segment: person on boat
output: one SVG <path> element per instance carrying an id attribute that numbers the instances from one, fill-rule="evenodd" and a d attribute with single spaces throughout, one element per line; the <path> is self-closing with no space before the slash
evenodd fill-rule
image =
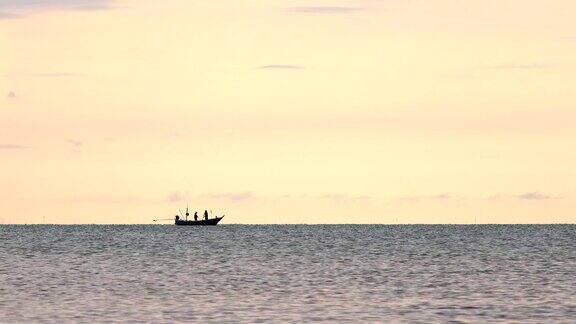
<path id="1" fill-rule="evenodd" d="M 194 214 L 194 221 L 198 221 L 198 216 L 196 211 Z"/>
<path id="2" fill-rule="evenodd" d="M 205 210 L 204 215 L 204 219 L 207 220 L 208 220 L 208 214 L 207 210 Z"/>

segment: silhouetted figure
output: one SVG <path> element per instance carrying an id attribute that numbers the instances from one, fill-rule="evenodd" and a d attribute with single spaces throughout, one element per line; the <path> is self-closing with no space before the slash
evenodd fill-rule
<path id="1" fill-rule="evenodd" d="M 194 220 L 197 221 L 198 221 L 198 216 L 196 211 L 194 214 Z"/>
<path id="2" fill-rule="evenodd" d="M 204 215 L 204 219 L 207 220 L 208 220 L 208 214 L 207 210 L 205 210 Z"/>
<path id="3" fill-rule="evenodd" d="M 176 222 L 177 221 L 178 221 L 180 217 L 177 215 L 175 217 Z"/>

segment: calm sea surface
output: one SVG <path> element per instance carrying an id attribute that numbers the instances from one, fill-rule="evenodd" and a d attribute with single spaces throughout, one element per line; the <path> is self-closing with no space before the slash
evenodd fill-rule
<path id="1" fill-rule="evenodd" d="M 364 321 L 409 322 L 576 322 L 576 225 L 538 226 L 380 226 L 358 225 L 308 226 L 258 226 L 220 225 L 216 227 L 134 226 L 0 226 L 0 322 L 187 322 L 191 321 L 238 322 Z"/>

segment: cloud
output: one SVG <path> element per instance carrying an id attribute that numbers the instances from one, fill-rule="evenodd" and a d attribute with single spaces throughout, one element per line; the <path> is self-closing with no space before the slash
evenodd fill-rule
<path id="1" fill-rule="evenodd" d="M 265 65 L 257 67 L 257 69 L 271 69 L 290 70 L 298 70 L 305 69 L 305 67 L 303 66 L 298 65 L 282 64 L 275 64 L 271 65 Z"/>
<path id="2" fill-rule="evenodd" d="M 172 191 L 174 192 L 170 192 L 167 196 L 167 201 L 170 202 L 181 202 L 189 199 L 185 198 L 189 195 L 185 194 L 184 194 L 179 191 Z"/>
<path id="3" fill-rule="evenodd" d="M 486 66 L 484 67 L 488 69 L 501 70 L 526 70 L 545 69 L 550 68 L 550 66 L 545 64 L 500 64 L 502 65 L 496 65 Z"/>
<path id="4" fill-rule="evenodd" d="M 85 4 L 87 5 L 82 5 L 76 6 L 72 9 L 77 10 L 84 10 L 88 11 L 95 10 L 95 11 L 102 10 L 109 10 L 114 8 L 107 4 Z"/>
<path id="5" fill-rule="evenodd" d="M 413 202 L 424 200 L 429 200 L 444 201 L 456 198 L 452 195 L 447 193 L 439 193 L 441 194 L 425 195 L 407 196 L 399 197 L 400 200 L 407 201 L 415 201 Z"/>
<path id="6" fill-rule="evenodd" d="M 537 192 L 527 192 L 517 196 L 517 198 L 525 200 L 543 200 L 556 199 L 557 197 L 552 196 L 544 194 Z"/>
<path id="7" fill-rule="evenodd" d="M 9 93 L 8 91 L 7 98 L 10 99 L 15 99 L 16 97 L 16 93 L 14 91 L 10 91 Z"/>
<path id="8" fill-rule="evenodd" d="M 12 144 L 0 144 L 0 150 L 12 150 L 25 149 L 26 147 L 24 146 Z"/>
<path id="9" fill-rule="evenodd" d="M 0 12 L 0 20 L 5 19 L 14 19 L 21 18 L 21 16 L 16 14 L 5 12 Z"/>
<path id="10" fill-rule="evenodd" d="M 339 14 L 352 13 L 365 10 L 364 8 L 356 7 L 330 6 L 304 6 L 300 7 L 293 7 L 285 8 L 286 12 L 296 13 L 319 14 Z"/>
<path id="11" fill-rule="evenodd" d="M 356 196 L 345 194 L 328 194 L 324 195 L 318 197 L 324 200 L 329 200 L 336 204 L 344 205 L 353 204 L 365 204 L 369 203 L 372 199 L 372 197 L 364 195 L 360 196 Z"/>
<path id="12" fill-rule="evenodd" d="M 222 202 L 233 203 L 238 203 L 247 201 L 254 198 L 254 195 L 250 192 L 228 193 L 203 193 L 205 194 L 191 196 L 188 192 L 176 191 L 172 191 L 166 196 L 166 201 L 173 203 L 180 202 L 186 202 L 200 200 L 214 200 Z"/>
<path id="13" fill-rule="evenodd" d="M 80 76 L 80 74 L 63 72 L 50 72 L 46 73 L 20 73 L 6 74 L 3 76 L 8 77 L 47 77 L 51 78 L 70 77 L 75 77 Z"/>
<path id="14" fill-rule="evenodd" d="M 79 148 L 84 145 L 83 141 L 71 139 L 69 139 L 68 142 L 70 144 L 74 147 L 77 148 Z"/>
<path id="15" fill-rule="evenodd" d="M 521 194 L 515 195 L 496 194 L 488 197 L 488 199 L 493 200 L 511 199 L 526 200 L 545 200 L 558 199 L 562 199 L 562 197 L 560 196 L 556 196 L 540 193 L 542 192 L 533 191 L 531 192 L 526 192 Z"/>
<path id="16" fill-rule="evenodd" d="M 223 201 L 231 203 L 236 203 L 245 202 L 253 198 L 253 194 L 250 192 L 243 192 L 239 193 L 210 193 L 202 195 L 204 197 L 210 199 Z"/>
<path id="17" fill-rule="evenodd" d="M 0 0 L 0 19 L 5 18 L 16 18 L 26 14 L 40 11 L 55 10 L 103 10 L 114 9 L 110 4 L 112 0 Z"/>
<path id="18" fill-rule="evenodd" d="M 70 198 L 71 201 L 75 203 L 98 204 L 105 204 L 103 205 L 112 204 L 118 204 L 131 203 L 136 202 L 141 200 L 134 197 L 126 196 L 119 196 L 99 195 L 81 196 L 75 195 Z"/>

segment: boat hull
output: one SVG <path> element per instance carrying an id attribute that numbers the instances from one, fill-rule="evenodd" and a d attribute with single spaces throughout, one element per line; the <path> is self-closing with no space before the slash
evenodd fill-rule
<path id="1" fill-rule="evenodd" d="M 224 216 L 220 217 L 217 217 L 212 219 L 204 220 L 200 220 L 196 221 L 192 220 L 175 220 L 175 225 L 180 226 L 214 226 L 218 224 L 218 223 Z"/>

